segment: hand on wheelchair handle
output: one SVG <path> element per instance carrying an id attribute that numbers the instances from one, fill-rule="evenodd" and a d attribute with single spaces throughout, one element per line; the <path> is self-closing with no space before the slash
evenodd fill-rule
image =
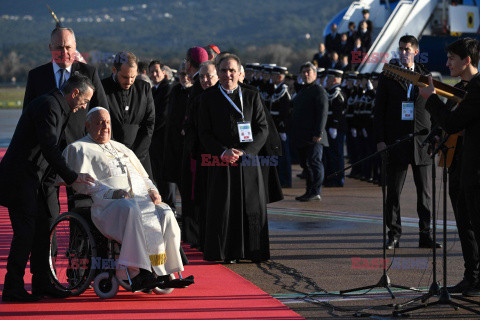
<path id="1" fill-rule="evenodd" d="M 118 189 L 113 192 L 112 199 L 126 199 L 130 198 L 130 194 L 126 191 L 122 189 Z"/>
<path id="2" fill-rule="evenodd" d="M 95 180 L 90 174 L 86 173 L 78 173 L 77 180 L 76 178 L 75 183 L 83 183 L 88 184 L 92 186 L 95 184 Z"/>

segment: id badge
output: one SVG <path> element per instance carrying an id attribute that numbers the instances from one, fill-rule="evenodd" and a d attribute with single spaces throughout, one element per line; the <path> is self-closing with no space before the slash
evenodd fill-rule
<path id="1" fill-rule="evenodd" d="M 239 122 L 237 123 L 239 134 L 240 142 L 253 142 L 253 136 L 250 122 Z"/>
<path id="2" fill-rule="evenodd" d="M 414 103 L 412 102 L 402 102 L 402 120 L 414 120 Z"/>

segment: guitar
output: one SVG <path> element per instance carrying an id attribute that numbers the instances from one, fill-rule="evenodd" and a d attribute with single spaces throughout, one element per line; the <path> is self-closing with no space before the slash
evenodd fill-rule
<path id="1" fill-rule="evenodd" d="M 418 73 L 401 67 L 396 65 L 390 64 L 384 64 L 383 69 L 383 74 L 388 77 L 396 80 L 403 81 L 411 83 L 416 86 L 421 87 L 428 87 L 429 83 L 428 76 L 422 75 Z M 458 103 L 462 101 L 466 97 L 467 92 L 436 80 L 432 79 L 437 94 L 446 98 L 454 101 Z"/>
<path id="2" fill-rule="evenodd" d="M 429 81 L 428 77 L 407 69 L 391 64 L 384 64 L 383 69 L 383 74 L 390 78 L 411 83 L 419 87 L 429 87 Z M 467 93 L 466 91 L 432 79 L 437 94 L 453 101 L 460 103 L 465 97 Z M 438 152 L 440 156 L 439 161 L 439 166 L 450 168 L 451 162 L 452 162 L 459 134 L 451 134 L 444 144 L 448 149 L 445 160 L 442 152 Z"/>

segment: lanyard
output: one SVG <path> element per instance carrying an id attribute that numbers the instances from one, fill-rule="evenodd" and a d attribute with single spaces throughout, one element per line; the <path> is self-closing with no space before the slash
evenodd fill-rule
<path id="1" fill-rule="evenodd" d="M 413 87 L 412 83 L 411 85 L 410 83 L 409 86 L 407 93 L 407 100 L 410 101 L 411 92 Z"/>
<path id="2" fill-rule="evenodd" d="M 240 86 L 238 87 L 239 93 L 239 97 L 241 105 L 241 109 L 240 110 L 237 106 L 226 93 L 221 85 L 219 88 L 222 93 L 229 102 L 234 108 L 236 111 L 240 113 L 242 117 L 242 121 L 244 121 L 243 107 L 243 103 L 242 92 Z"/>

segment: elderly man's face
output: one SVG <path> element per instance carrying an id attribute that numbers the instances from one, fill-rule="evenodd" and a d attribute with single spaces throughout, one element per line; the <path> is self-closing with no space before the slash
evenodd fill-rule
<path id="1" fill-rule="evenodd" d="M 111 128 L 110 117 L 109 113 L 105 110 L 100 110 L 95 112 L 95 113 L 90 120 L 86 122 L 86 128 L 92 139 L 98 143 L 104 144 L 109 142 L 111 137 Z"/>
<path id="2" fill-rule="evenodd" d="M 159 64 L 154 64 L 156 65 L 152 65 L 149 69 L 149 74 L 150 78 L 154 84 L 155 85 L 156 85 L 162 81 L 165 77 L 165 73 L 161 68 Z"/>
<path id="3" fill-rule="evenodd" d="M 190 78 L 186 72 L 185 68 L 181 68 L 183 69 L 180 69 L 178 74 L 179 76 L 179 80 L 182 86 L 187 88 L 192 86 L 192 82 Z"/>
<path id="4" fill-rule="evenodd" d="M 218 82 L 218 78 L 216 70 L 214 65 L 208 65 L 206 66 L 202 66 L 199 71 L 199 79 L 203 90 L 205 90 L 213 86 Z"/>
<path id="5" fill-rule="evenodd" d="M 303 67 L 301 71 L 301 76 L 304 83 L 309 84 L 313 83 L 316 80 L 317 76 L 316 71 L 309 67 Z"/>
<path id="6" fill-rule="evenodd" d="M 113 72 L 116 80 L 122 89 L 127 90 L 132 86 L 136 78 L 137 74 L 137 65 L 135 64 L 131 68 L 127 63 L 123 63 L 125 64 L 122 64 L 120 70 L 116 70 L 115 66 L 114 68 L 113 66 Z"/>
<path id="7" fill-rule="evenodd" d="M 52 58 L 59 67 L 63 68 L 67 68 L 72 65 L 75 60 L 76 48 L 76 43 L 74 37 L 70 31 L 66 30 L 60 30 L 51 38 L 51 42 L 49 46 L 51 52 Z"/>
<path id="8" fill-rule="evenodd" d="M 236 88 L 238 84 L 238 82 L 240 75 L 239 67 L 237 61 L 233 59 L 226 59 L 222 61 L 219 67 L 219 72 L 218 76 L 222 87 L 228 90 L 232 90 Z"/>

